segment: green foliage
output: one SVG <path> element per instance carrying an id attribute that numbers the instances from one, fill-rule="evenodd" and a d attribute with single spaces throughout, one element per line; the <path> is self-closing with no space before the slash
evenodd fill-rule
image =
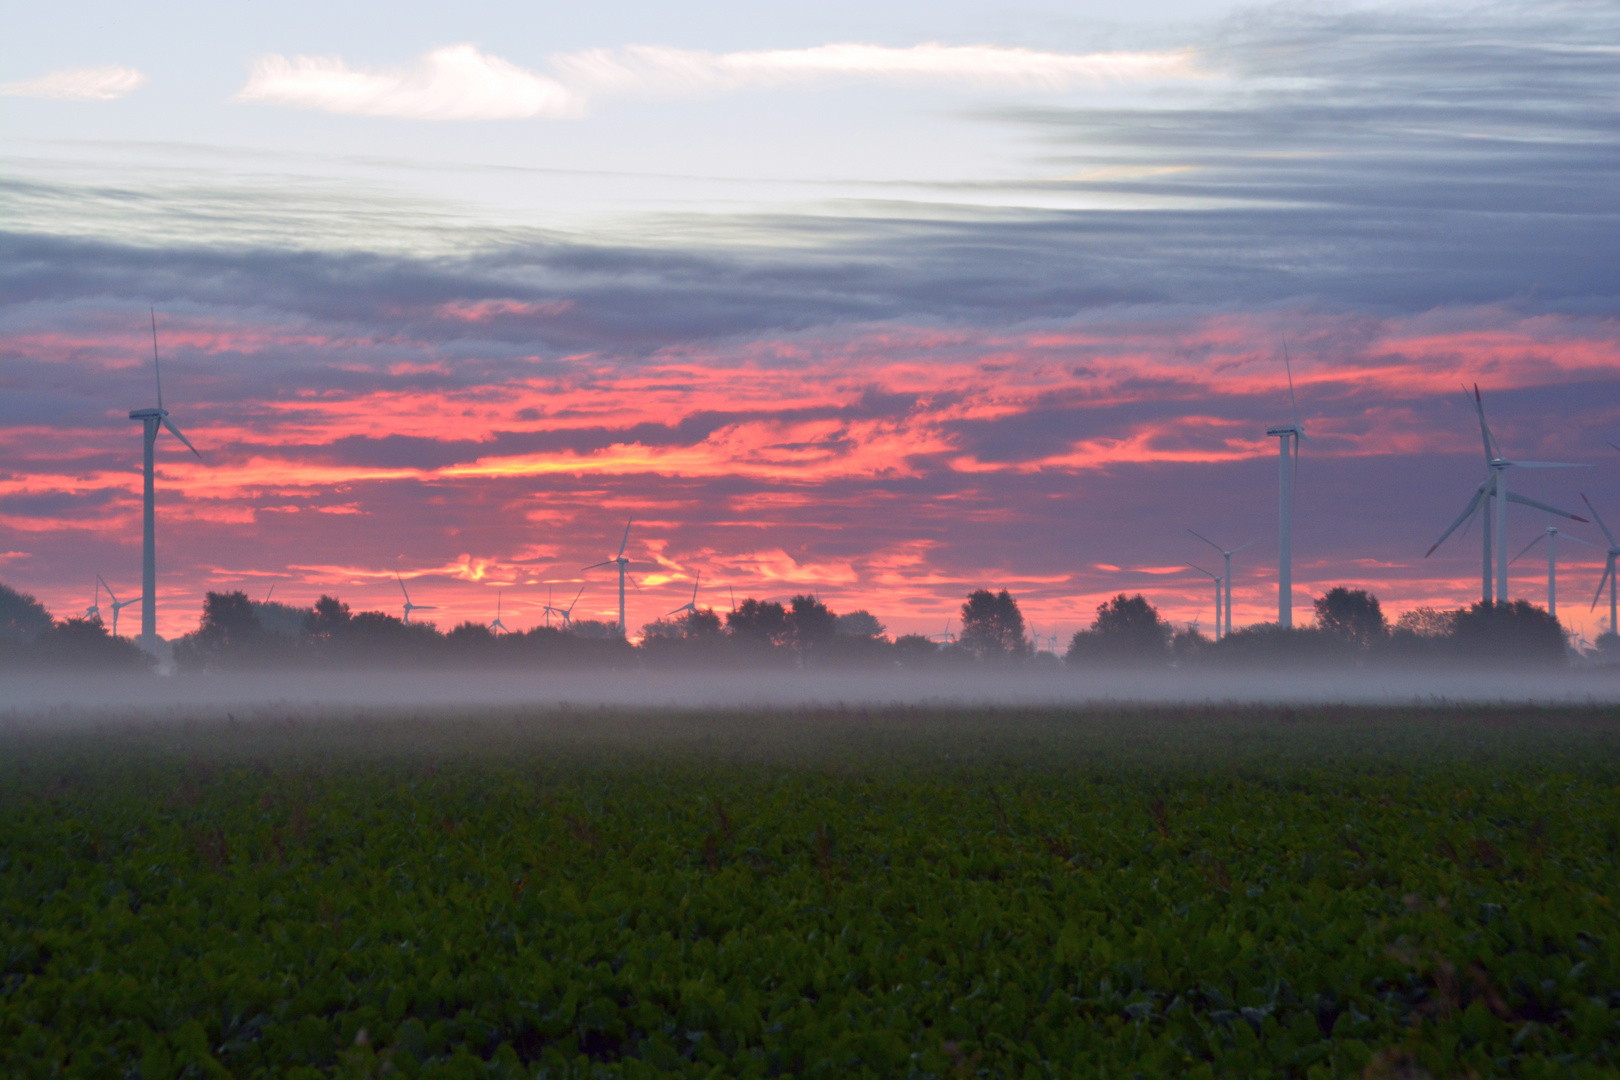
<path id="1" fill-rule="evenodd" d="M 1281 714 L 933 714 L 898 710 L 806 717 L 596 717 L 596 744 L 570 744 L 576 719 L 496 715 L 431 724 L 265 725 L 6 745 L 0 771 L 0 1073 L 11 1077 L 1100 1076 L 1612 1075 L 1620 1062 L 1619 799 L 1613 714 Z M 728 747 L 724 759 L 682 750 L 693 743 Z M 828 730 L 868 734 L 815 748 Z"/>

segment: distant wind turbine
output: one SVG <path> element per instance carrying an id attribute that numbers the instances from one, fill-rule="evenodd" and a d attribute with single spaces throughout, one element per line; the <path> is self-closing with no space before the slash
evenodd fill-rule
<path id="1" fill-rule="evenodd" d="M 1543 540 L 1547 540 L 1548 574 L 1548 590 L 1547 611 L 1553 618 L 1557 619 L 1556 548 L 1557 542 L 1560 538 L 1600 550 L 1604 550 L 1599 546 L 1563 532 L 1549 524 L 1543 533 L 1538 535 L 1510 561 L 1517 561 Z"/>
<path id="2" fill-rule="evenodd" d="M 694 585 L 691 599 L 685 604 L 667 613 L 664 617 L 667 618 L 678 613 L 685 612 L 691 615 L 696 614 L 698 610 L 696 603 L 701 575 L 701 569 L 694 579 Z"/>
<path id="3" fill-rule="evenodd" d="M 160 428 L 166 428 L 201 460 L 200 453 L 170 420 L 168 411 L 163 408 L 160 371 L 154 309 L 151 313 L 157 404 L 156 408 L 131 410 L 128 414 L 129 419 L 143 421 L 144 481 L 143 510 L 143 547 L 140 646 L 149 653 L 155 653 L 157 648 L 155 600 L 156 596 L 155 529 L 154 447 Z"/>
<path id="4" fill-rule="evenodd" d="M 1594 507 L 1583 493 L 1582 497 L 1592 511 L 1609 544 L 1604 575 L 1599 584 L 1591 607 L 1595 610 L 1596 602 L 1601 598 L 1605 582 L 1609 585 L 1610 611 L 1609 633 L 1616 633 L 1617 600 L 1616 587 L 1616 571 L 1617 557 L 1620 557 L 1620 546 Z"/>
<path id="5" fill-rule="evenodd" d="M 1267 436 L 1279 438 L 1280 464 L 1280 519 L 1278 587 L 1278 625 L 1286 629 L 1292 627 L 1292 581 L 1291 514 L 1293 485 L 1296 478 L 1300 443 L 1308 440 L 1299 419 L 1295 394 L 1291 376 L 1291 361 L 1284 341 L 1285 367 L 1288 377 L 1293 420 L 1291 425 L 1270 427 L 1266 432 Z"/>
<path id="6" fill-rule="evenodd" d="M 497 598 L 497 615 L 490 625 L 490 629 L 497 634 L 509 632 L 502 621 L 501 616 L 501 609 L 502 593 L 498 589 Z"/>
<path id="7" fill-rule="evenodd" d="M 933 635 L 934 640 L 942 644 L 949 644 L 955 640 L 949 629 L 952 619 L 948 617 L 943 630 L 939 635 Z"/>
<path id="8" fill-rule="evenodd" d="M 409 623 L 411 612 L 418 610 L 436 610 L 436 606 L 422 605 L 416 605 L 412 601 L 400 575 L 396 572 L 396 578 L 404 595 L 405 601 L 402 622 Z"/>
<path id="9" fill-rule="evenodd" d="M 1224 583 L 1224 606 L 1218 599 L 1216 615 L 1215 640 L 1231 633 L 1231 560 L 1232 556 L 1258 541 L 1252 540 L 1237 548 L 1228 550 L 1221 547 L 1203 535 L 1189 528 L 1188 532 L 1221 553 L 1224 559 L 1224 575 L 1221 579 Z M 1222 624 L 1222 613 L 1224 609 L 1224 631 Z"/>
<path id="10" fill-rule="evenodd" d="M 1222 593 L 1223 578 L 1219 575 L 1207 570 L 1196 564 L 1189 564 L 1190 568 L 1195 570 L 1213 579 L 1215 600 L 1215 640 L 1219 640 L 1221 636 L 1221 627 L 1223 606 Z"/>
<path id="11" fill-rule="evenodd" d="M 140 602 L 141 596 L 122 601 L 118 600 L 113 591 L 103 578 L 98 574 L 98 580 L 101 586 L 108 594 L 111 601 L 112 617 L 112 635 L 116 638 L 119 615 L 122 609 L 130 604 Z"/>
<path id="12" fill-rule="evenodd" d="M 614 558 L 582 568 L 586 571 L 604 566 L 616 565 L 618 570 L 618 591 L 619 607 L 618 630 L 622 640 L 627 640 L 625 601 L 625 583 L 627 576 L 627 568 L 630 561 L 624 554 L 632 521 L 628 520 L 618 553 Z M 639 586 L 631 577 L 631 583 L 639 592 Z"/>
<path id="13" fill-rule="evenodd" d="M 97 574 L 94 584 L 93 598 L 92 603 L 84 612 L 82 617 L 87 619 L 94 618 L 100 620 L 99 595 L 101 584 L 101 579 L 99 574 Z"/>
<path id="14" fill-rule="evenodd" d="M 1476 512 L 1481 512 L 1483 544 L 1482 577 L 1482 601 L 1488 604 L 1495 598 L 1507 602 L 1509 557 L 1506 542 L 1507 503 L 1513 502 L 1583 523 L 1587 519 L 1507 490 L 1507 470 L 1512 467 L 1531 468 L 1583 467 L 1569 464 L 1510 460 L 1505 458 L 1487 423 L 1477 383 L 1469 400 L 1478 417 L 1488 473 L 1460 515 L 1431 547 L 1424 557 L 1431 555 L 1457 528 L 1471 519 Z M 1494 502 L 1494 547 L 1496 552 L 1495 587 L 1493 593 L 1492 572 L 1493 532 L 1490 521 Z"/>

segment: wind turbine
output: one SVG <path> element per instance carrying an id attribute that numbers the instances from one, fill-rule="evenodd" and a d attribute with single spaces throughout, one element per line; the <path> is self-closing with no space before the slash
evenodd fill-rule
<path id="1" fill-rule="evenodd" d="M 1225 560 L 1223 581 L 1225 593 L 1224 606 L 1218 599 L 1216 617 L 1215 640 L 1231 633 L 1231 557 L 1258 541 L 1252 540 L 1236 549 L 1227 550 L 1222 548 L 1206 537 L 1189 528 L 1189 533 L 1219 551 Z M 1224 609 L 1224 632 L 1222 626 L 1222 613 Z"/>
<path id="2" fill-rule="evenodd" d="M 933 638 L 941 644 L 949 644 L 955 640 L 949 629 L 952 620 L 949 616 L 944 626 L 944 630 L 939 635 L 933 635 Z"/>
<path id="3" fill-rule="evenodd" d="M 1222 593 L 1223 577 L 1194 564 L 1188 564 L 1191 568 L 1213 579 L 1215 596 L 1215 640 L 1219 640 L 1222 635 L 1221 629 L 1223 608 Z"/>
<path id="4" fill-rule="evenodd" d="M 112 628 L 112 635 L 116 638 L 119 614 L 123 607 L 140 601 L 141 597 L 137 597 L 122 601 L 118 600 L 110 587 L 98 573 L 98 580 L 101 586 L 108 594 L 112 602 L 111 607 L 113 615 Z"/>
<path id="5" fill-rule="evenodd" d="M 409 623 L 411 612 L 415 610 L 436 610 L 436 606 L 422 605 L 416 605 L 412 601 L 400 575 L 396 572 L 396 578 L 405 597 L 403 622 Z"/>
<path id="6" fill-rule="evenodd" d="M 582 584 L 575 597 L 566 609 L 563 609 L 558 612 L 564 624 L 564 629 L 571 629 L 571 613 L 578 600 L 582 594 L 585 586 Z"/>
<path id="7" fill-rule="evenodd" d="M 582 568 L 588 570 L 610 565 L 617 565 L 619 578 L 618 587 L 619 611 L 618 628 L 622 640 L 627 640 L 625 605 L 625 582 L 627 575 L 627 567 L 630 561 L 624 554 L 631 524 L 628 520 L 619 551 L 614 558 Z M 639 592 L 639 586 L 632 578 L 631 582 Z"/>
<path id="8" fill-rule="evenodd" d="M 1620 546 L 1596 510 L 1583 493 L 1582 497 L 1592 511 L 1599 525 L 1609 542 L 1606 565 L 1603 578 L 1601 579 L 1591 607 L 1595 609 L 1596 604 L 1602 593 L 1604 584 L 1608 583 L 1610 592 L 1610 620 L 1609 633 L 1616 633 L 1617 604 L 1616 599 L 1616 563 L 1620 553 Z"/>
<path id="9" fill-rule="evenodd" d="M 502 593 L 498 589 L 497 598 L 497 615 L 490 625 L 491 631 L 497 634 L 510 632 L 504 625 L 501 619 L 501 601 Z"/>
<path id="10" fill-rule="evenodd" d="M 667 613 L 664 617 L 667 618 L 678 613 L 683 612 L 693 615 L 697 613 L 696 599 L 701 578 L 701 570 L 694 579 L 694 586 L 691 599 L 685 604 Z"/>
<path id="11" fill-rule="evenodd" d="M 168 411 L 162 405 L 161 382 L 154 309 L 151 313 L 157 404 L 156 408 L 131 410 L 128 414 L 129 419 L 143 421 L 144 492 L 143 499 L 143 547 L 140 646 L 149 653 L 157 652 L 155 600 L 156 594 L 154 448 L 159 429 L 166 428 L 201 460 L 200 453 L 170 420 Z"/>
<path id="12" fill-rule="evenodd" d="M 1276 426 L 1266 429 L 1267 436 L 1279 438 L 1280 466 L 1280 513 L 1278 599 L 1278 625 L 1286 630 L 1292 627 L 1291 511 L 1293 482 L 1296 477 L 1300 441 L 1309 441 L 1300 423 L 1291 375 L 1291 361 L 1284 341 L 1285 367 L 1287 372 L 1294 423 L 1286 426 Z"/>
<path id="13" fill-rule="evenodd" d="M 1543 533 L 1535 538 L 1510 561 L 1515 561 L 1526 554 L 1538 543 L 1545 539 L 1548 544 L 1548 592 L 1547 611 L 1553 618 L 1557 619 L 1556 558 L 1556 544 L 1559 537 L 1599 550 L 1603 550 L 1599 546 L 1562 532 L 1554 526 L 1548 524 Z"/>
<path id="14" fill-rule="evenodd" d="M 101 584 L 101 577 L 98 573 L 94 585 L 93 600 L 91 605 L 86 609 L 82 617 L 86 619 L 93 618 L 100 620 L 99 595 Z"/>
<path id="15" fill-rule="evenodd" d="M 1431 555 L 1456 529 L 1479 511 L 1484 519 L 1491 517 L 1494 503 L 1494 545 L 1496 552 L 1495 590 L 1493 595 L 1492 572 L 1493 530 L 1489 521 L 1483 519 L 1482 601 L 1488 604 L 1495 599 L 1507 602 L 1509 558 L 1506 543 L 1506 508 L 1510 501 L 1583 523 L 1586 519 L 1508 490 L 1507 471 L 1511 467 L 1534 468 L 1584 467 L 1570 464 L 1508 460 L 1503 456 L 1485 418 L 1480 392 L 1476 384 L 1469 400 L 1478 417 L 1488 472 L 1461 514 L 1431 547 L 1424 557 Z"/>

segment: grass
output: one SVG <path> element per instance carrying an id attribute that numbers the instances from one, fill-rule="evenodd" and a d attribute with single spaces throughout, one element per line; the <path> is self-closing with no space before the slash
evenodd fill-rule
<path id="1" fill-rule="evenodd" d="M 55 733 L 14 721 L 0 736 L 0 1072 L 17 1076 L 1360 1076 L 1609 1076 L 1617 1069 L 1620 945 L 1612 897 L 1620 893 L 1620 714 L 1612 709 L 1182 709 L 1093 711 L 896 708 L 719 713 L 479 710 L 452 717 L 380 711 L 321 717 L 74 718 Z"/>

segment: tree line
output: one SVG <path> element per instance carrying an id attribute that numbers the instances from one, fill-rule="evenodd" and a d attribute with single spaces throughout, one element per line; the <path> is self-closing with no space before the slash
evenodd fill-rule
<path id="1" fill-rule="evenodd" d="M 1376 597 L 1364 590 L 1337 586 L 1315 601 L 1315 624 L 1290 630 L 1268 623 L 1236 630 L 1216 641 L 1193 625 L 1177 632 L 1143 596 L 1120 594 L 1099 605 L 1090 627 L 1073 635 L 1062 657 L 1035 649 L 1017 601 L 1005 590 L 975 589 L 960 606 L 958 634 L 942 640 L 911 633 L 890 638 L 884 625 L 866 610 L 837 614 L 812 594 L 795 595 L 786 603 L 748 598 L 728 613 L 702 607 L 644 624 L 639 645 L 626 642 L 615 624 L 589 620 L 504 633 L 470 620 L 442 632 L 433 623 L 409 622 L 381 611 L 355 611 L 336 597 L 323 595 L 311 608 L 251 599 L 242 591 L 207 592 L 197 629 L 172 643 L 174 667 L 190 673 L 287 667 L 350 668 L 402 666 L 485 667 L 721 667 L 942 669 L 955 667 L 1154 668 L 1406 665 L 1476 662 L 1552 667 L 1573 657 L 1557 619 L 1523 600 L 1445 611 L 1419 607 L 1389 624 Z M 0 667 L 150 670 L 156 663 L 128 637 L 114 637 L 96 615 L 55 619 L 35 598 L 0 583 Z"/>

